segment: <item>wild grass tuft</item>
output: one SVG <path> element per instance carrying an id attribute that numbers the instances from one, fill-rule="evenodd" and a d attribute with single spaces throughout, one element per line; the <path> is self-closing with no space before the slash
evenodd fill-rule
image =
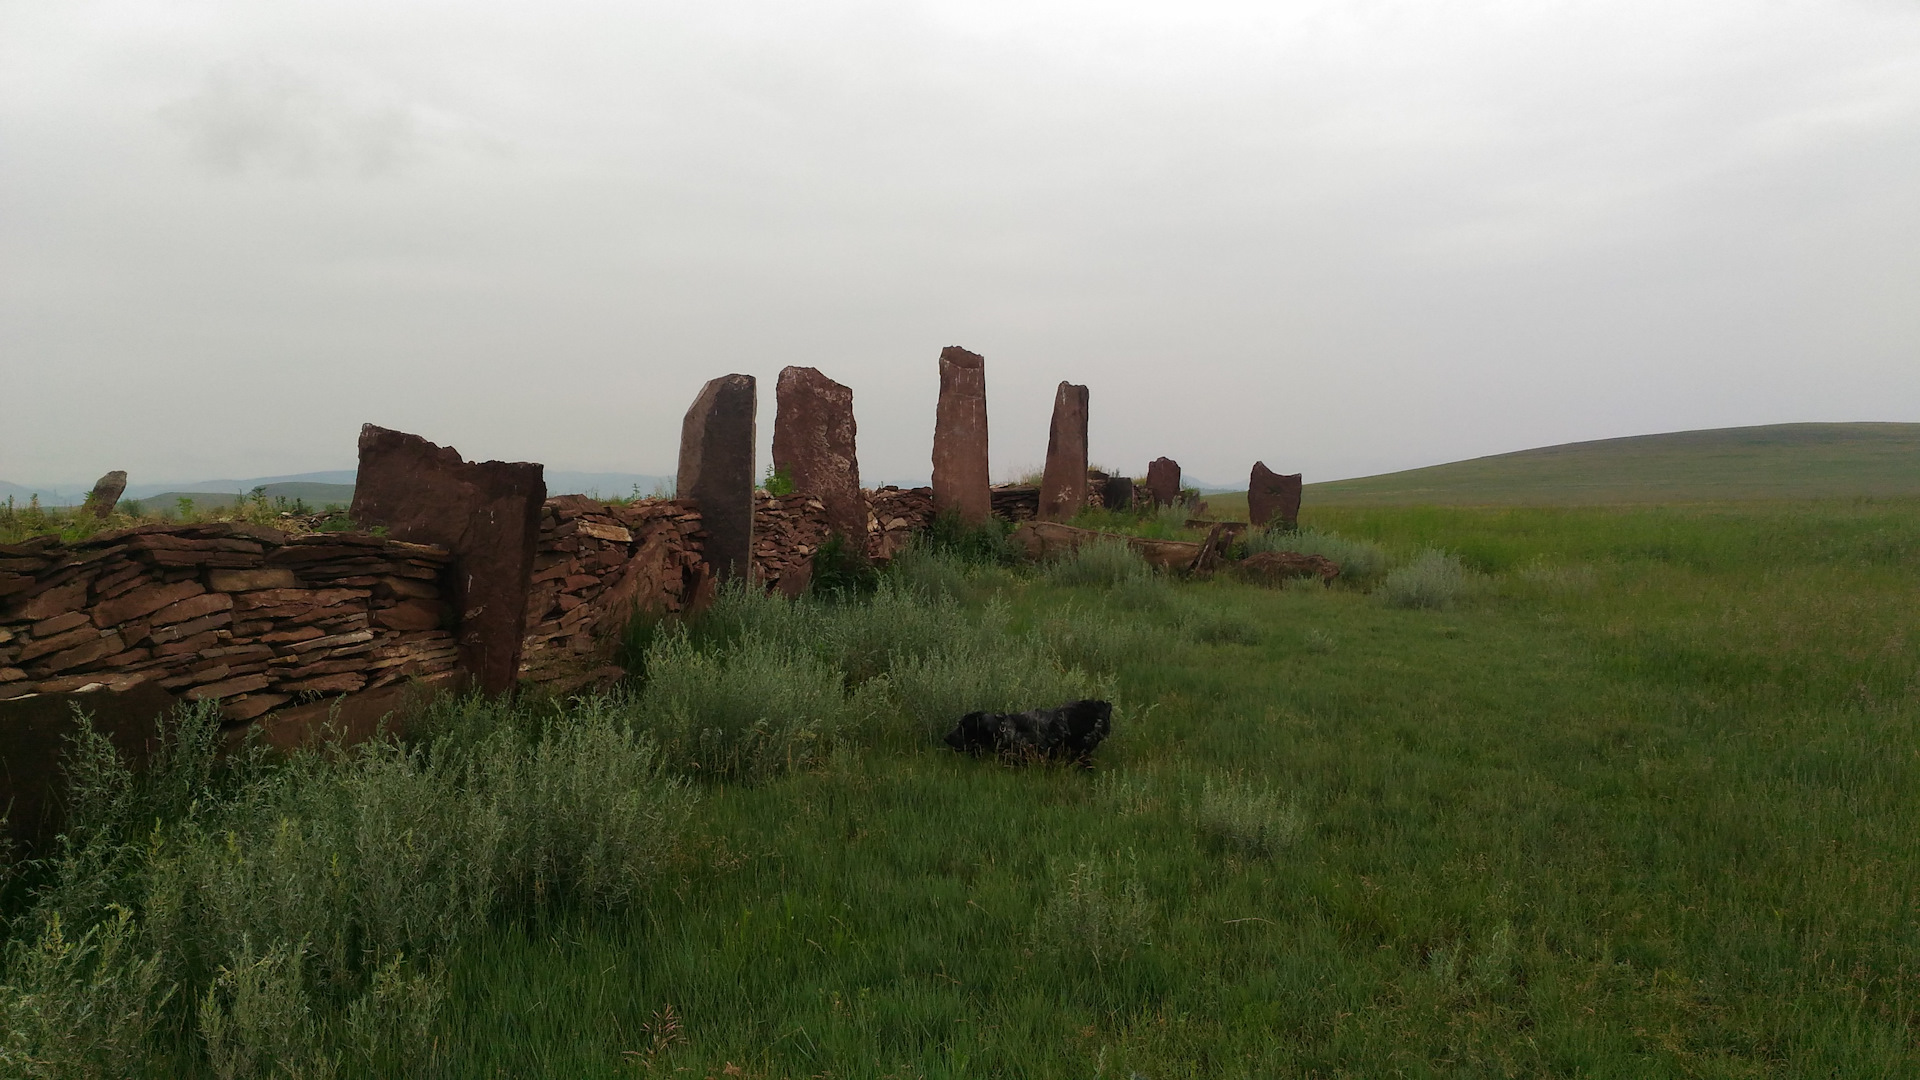
<path id="1" fill-rule="evenodd" d="M 1111 587 L 1143 580 L 1152 576 L 1152 569 L 1138 553 L 1122 540 L 1102 537 L 1051 558 L 1040 566 L 1039 573 L 1043 579 L 1055 585 Z"/>
<path id="2" fill-rule="evenodd" d="M 1053 891 L 1036 916 L 1032 936 L 1036 949 L 1071 965 L 1088 964 L 1100 972 L 1123 960 L 1149 943 L 1154 910 L 1137 870 L 1137 859 L 1129 855 L 1124 874 L 1101 858 L 1080 859 L 1056 870 Z"/>
<path id="3" fill-rule="evenodd" d="M 1252 533 L 1244 541 L 1246 555 L 1280 551 L 1323 556 L 1338 564 L 1341 571 L 1338 581 L 1363 584 L 1374 581 L 1386 572 L 1389 562 L 1385 549 L 1371 541 L 1345 537 L 1333 532 L 1305 529 L 1291 532 L 1274 528 Z"/>
<path id="4" fill-rule="evenodd" d="M 1472 584 L 1470 573 L 1457 556 L 1436 549 L 1427 549 L 1409 562 L 1386 575 L 1377 590 L 1383 601 L 1390 607 L 1440 609 L 1451 607 L 1467 594 Z"/>
<path id="5" fill-rule="evenodd" d="M 1296 840 L 1304 824 L 1297 800 L 1282 797 L 1268 788 L 1251 786 L 1240 780 L 1217 780 L 1208 777 L 1188 807 L 1188 818 L 1202 838 L 1219 847 L 1247 857 L 1270 857 Z"/>

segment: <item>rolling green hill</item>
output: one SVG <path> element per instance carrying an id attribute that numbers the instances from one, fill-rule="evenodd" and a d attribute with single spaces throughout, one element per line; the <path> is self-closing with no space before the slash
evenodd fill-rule
<path id="1" fill-rule="evenodd" d="M 1307 506 L 1433 505 L 1601 505 L 1870 496 L 1920 496 L 1920 423 L 1806 423 L 1689 431 L 1564 444 L 1367 477 L 1307 485 L 1304 499 Z M 1245 492 L 1208 498 L 1214 516 L 1244 510 Z"/>
<path id="2" fill-rule="evenodd" d="M 270 499 L 283 498 L 290 503 L 298 499 L 316 511 L 330 505 L 347 506 L 352 502 L 354 485 L 310 482 L 285 482 L 262 485 L 263 494 Z M 175 491 L 149 496 L 137 501 L 149 509 L 171 507 L 181 498 L 191 498 L 199 509 L 231 506 L 240 496 L 234 493 L 194 492 L 181 492 Z"/>

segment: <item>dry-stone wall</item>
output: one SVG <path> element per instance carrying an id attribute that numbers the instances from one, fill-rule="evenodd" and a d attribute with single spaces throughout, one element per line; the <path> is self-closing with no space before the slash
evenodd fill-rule
<path id="1" fill-rule="evenodd" d="M 902 489 L 891 485 L 867 492 L 869 511 L 869 557 L 877 562 L 886 562 L 910 544 L 915 535 L 930 528 L 936 514 L 933 489 L 929 487 Z"/>
<path id="2" fill-rule="evenodd" d="M 156 524 L 104 533 L 70 546 L 47 536 L 0 548 L 0 699 L 98 689 L 121 691 L 149 683 L 192 700 L 218 700 L 228 720 L 245 721 L 301 698 L 352 692 L 451 670 L 457 659 L 441 582 L 449 559 L 445 549 L 362 534 L 293 535 L 240 522 L 186 525 Z"/>
<path id="3" fill-rule="evenodd" d="M 572 494 L 545 501 L 526 615 L 527 632 L 522 645 L 521 676 L 537 683 L 578 685 L 610 664 L 619 633 L 635 610 L 677 613 L 697 603 L 710 575 L 701 553 L 704 538 L 699 511 L 685 500 L 642 500 L 627 504 L 608 504 Z"/>
<path id="4" fill-rule="evenodd" d="M 765 588 L 791 597 L 804 593 L 811 580 L 814 556 L 831 531 L 828 511 L 822 499 L 803 493 L 773 496 L 756 490 L 754 521 L 754 578 Z"/>

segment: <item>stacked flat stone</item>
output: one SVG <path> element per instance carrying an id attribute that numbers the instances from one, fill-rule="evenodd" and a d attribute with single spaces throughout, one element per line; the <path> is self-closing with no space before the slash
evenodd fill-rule
<path id="1" fill-rule="evenodd" d="M 521 653 L 521 676 L 537 683 L 552 683 L 608 663 L 621 629 L 636 610 L 676 613 L 691 604 L 709 572 L 701 554 L 704 538 L 699 511 L 686 500 L 642 500 L 621 506 L 571 494 L 544 501 Z"/>
<path id="2" fill-rule="evenodd" d="M 0 699 L 102 688 L 119 691 L 149 682 L 192 700 L 217 700 L 229 721 L 249 720 L 300 697 L 347 693 L 450 670 L 457 660 L 441 585 L 449 557 L 444 549 L 351 532 L 291 537 L 278 530 L 238 522 L 145 526 L 103 533 L 69 547 L 46 537 L 0 548 L 6 600 L 0 610 Z"/>
<path id="3" fill-rule="evenodd" d="M 822 499 L 806 493 L 772 496 L 763 491 L 755 491 L 753 563 L 755 578 L 765 589 L 796 597 L 805 591 L 811 580 L 814 556 L 831 531 L 829 512 Z"/>
<path id="4" fill-rule="evenodd" d="M 935 515 L 933 488 L 925 487 L 903 489 L 892 485 L 866 492 L 869 509 L 869 557 L 877 562 L 886 562 L 910 544 L 914 536 L 930 529 Z"/>
<path id="5" fill-rule="evenodd" d="M 994 486 L 990 492 L 993 517 L 1008 521 L 1017 522 L 1036 520 L 1039 515 L 1040 487 L 1032 485 L 1003 484 Z"/>

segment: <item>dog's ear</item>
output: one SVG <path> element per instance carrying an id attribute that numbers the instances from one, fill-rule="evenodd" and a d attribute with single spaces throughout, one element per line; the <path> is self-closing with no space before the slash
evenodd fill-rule
<path id="1" fill-rule="evenodd" d="M 948 745 L 957 750 L 971 750 L 989 744 L 991 739 L 986 729 L 986 712 L 974 712 L 965 715 L 959 720 L 954 729 L 946 738 Z"/>

